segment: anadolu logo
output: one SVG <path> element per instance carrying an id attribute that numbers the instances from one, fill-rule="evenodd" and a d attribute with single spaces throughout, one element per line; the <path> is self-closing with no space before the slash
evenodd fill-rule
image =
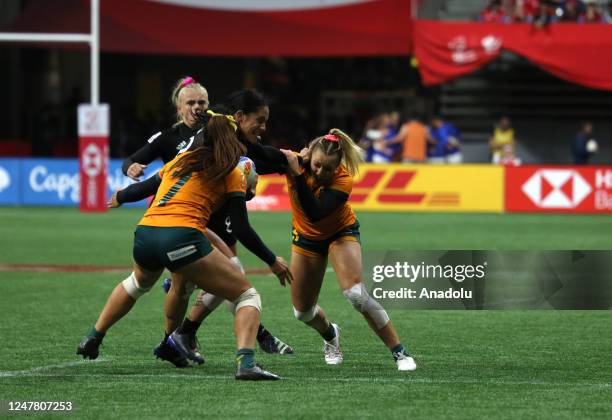
<path id="1" fill-rule="evenodd" d="M 541 208 L 574 208 L 580 204 L 592 191 L 591 185 L 577 172 L 573 170 L 548 170 L 540 170 L 535 173 L 523 184 L 522 189 L 523 193 L 536 205 Z"/>
<path id="2" fill-rule="evenodd" d="M 11 183 L 11 179 L 9 174 L 1 165 L 0 168 L 0 193 L 10 186 Z"/>

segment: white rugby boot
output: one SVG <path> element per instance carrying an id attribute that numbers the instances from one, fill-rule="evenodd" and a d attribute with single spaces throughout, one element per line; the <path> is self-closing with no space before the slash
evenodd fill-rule
<path id="1" fill-rule="evenodd" d="M 324 352 L 325 362 L 330 365 L 335 365 L 343 363 L 343 354 L 341 349 L 339 340 L 340 334 L 340 329 L 338 325 L 332 323 L 336 336 L 329 342 L 324 340 L 324 345 L 323 350 Z"/>
<path id="2" fill-rule="evenodd" d="M 393 354 L 397 367 L 398 371 L 416 371 L 417 366 L 413 358 L 409 355 L 405 353 L 398 353 Z"/>

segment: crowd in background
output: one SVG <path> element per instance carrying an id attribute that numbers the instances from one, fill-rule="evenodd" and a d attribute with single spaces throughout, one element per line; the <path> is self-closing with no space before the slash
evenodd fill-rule
<path id="1" fill-rule="evenodd" d="M 447 163 L 462 163 L 460 132 L 454 124 L 444 120 L 438 116 L 432 118 L 428 126 L 419 116 L 414 116 L 401 125 L 400 114 L 396 111 L 388 113 L 381 113 L 368 121 L 360 141 L 360 145 L 366 152 L 366 161 L 374 163 L 388 163 L 393 162 L 442 164 Z"/>
<path id="2" fill-rule="evenodd" d="M 539 26 L 551 23 L 560 22 L 595 23 L 612 23 L 612 2 L 595 0 L 491 0 L 487 6 L 479 15 L 478 20 L 482 22 L 497 23 L 514 23 L 519 22 L 532 23 Z"/>
<path id="3" fill-rule="evenodd" d="M 459 164 L 463 162 L 463 156 L 461 152 L 461 135 L 459 129 L 452 123 L 436 115 L 427 122 L 415 115 L 401 125 L 399 112 L 380 113 L 369 120 L 358 144 L 365 150 L 367 163 L 399 163 Z M 488 143 L 491 163 L 509 166 L 520 166 L 522 161 L 517 152 L 517 141 L 514 128 L 509 117 L 502 116 L 492 130 Z M 588 164 L 592 156 L 598 152 L 599 148 L 597 141 L 593 138 L 593 123 L 589 121 L 582 122 L 580 131 L 572 138 L 569 147 L 572 157 L 572 162 L 577 165 Z"/>

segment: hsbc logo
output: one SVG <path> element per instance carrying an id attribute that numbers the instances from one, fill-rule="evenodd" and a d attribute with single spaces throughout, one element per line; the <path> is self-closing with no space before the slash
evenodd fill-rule
<path id="1" fill-rule="evenodd" d="M 521 189 L 526 196 L 537 206 L 541 208 L 554 209 L 567 209 L 577 207 L 593 190 L 590 184 L 575 170 L 563 169 L 542 169 L 534 173 L 523 185 Z"/>
<path id="2" fill-rule="evenodd" d="M 95 144 L 92 143 L 87 146 L 83 152 L 82 156 L 82 160 L 83 170 L 88 177 L 95 177 L 101 173 L 102 169 L 103 162 L 102 150 Z"/>

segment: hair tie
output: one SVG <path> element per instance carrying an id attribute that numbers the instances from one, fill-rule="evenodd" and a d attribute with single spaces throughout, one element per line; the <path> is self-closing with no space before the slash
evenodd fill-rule
<path id="1" fill-rule="evenodd" d="M 339 142 L 340 138 L 337 135 L 333 134 L 328 134 L 324 136 L 324 139 L 333 142 Z"/>
<path id="2" fill-rule="evenodd" d="M 205 112 L 212 117 L 217 116 L 222 116 L 226 118 L 230 123 L 230 125 L 235 129 L 233 130 L 237 131 L 238 127 L 237 123 L 235 119 L 232 115 L 228 115 L 219 113 L 215 113 L 215 112 L 209 109 Z"/>
<path id="3" fill-rule="evenodd" d="M 186 76 L 181 83 L 180 88 L 182 88 L 188 85 L 196 82 L 194 78 L 190 76 Z"/>

